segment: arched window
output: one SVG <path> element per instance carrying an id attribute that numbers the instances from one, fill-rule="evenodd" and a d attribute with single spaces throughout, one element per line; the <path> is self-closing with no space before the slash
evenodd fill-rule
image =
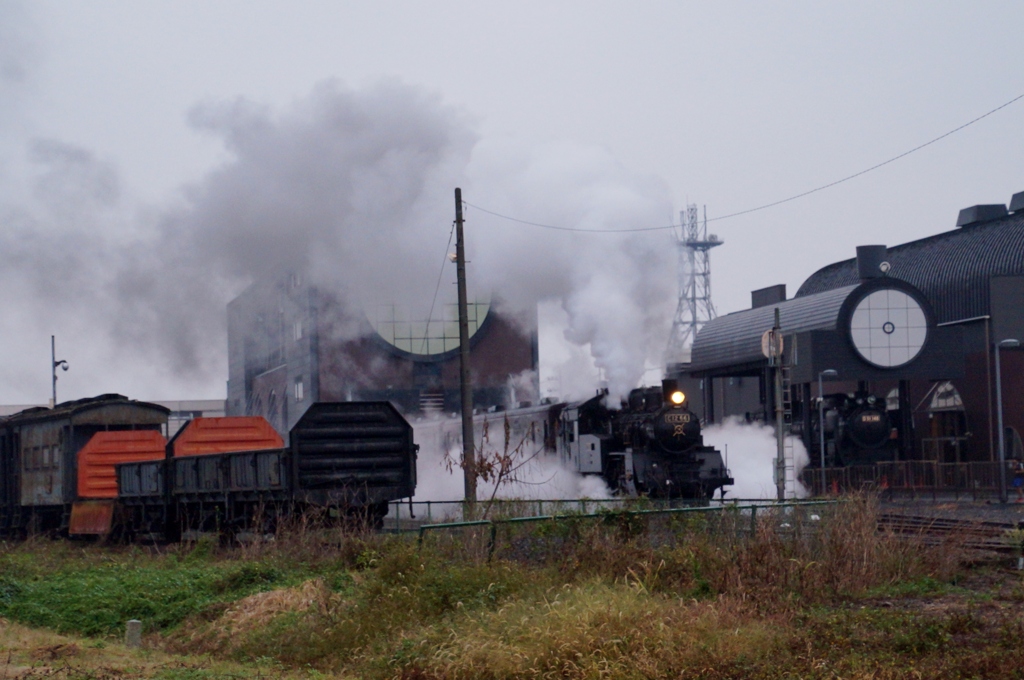
<path id="1" fill-rule="evenodd" d="M 939 384 L 933 392 L 929 407 L 929 411 L 933 412 L 946 411 L 959 411 L 964 410 L 962 399 L 958 391 L 955 387 L 952 382 L 947 381 Z"/>

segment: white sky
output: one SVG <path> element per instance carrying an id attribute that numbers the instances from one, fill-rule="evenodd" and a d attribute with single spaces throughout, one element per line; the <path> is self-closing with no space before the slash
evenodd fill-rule
<path id="1" fill-rule="evenodd" d="M 38 0 L 28 3 L 0 2 L 0 42 L 15 76 L 0 94 L 0 175 L 9 199 L 25 181 L 26 149 L 33 138 L 56 139 L 86 148 L 118 169 L 125 192 L 140 204 L 163 208 L 180 200 L 180 190 L 228 158 L 219 141 L 189 128 L 185 115 L 194 104 L 243 97 L 277 108 L 286 107 L 328 77 L 358 88 L 388 76 L 427 90 L 471 116 L 481 140 L 512 139 L 524 147 L 566 142 L 603 148 L 632 172 L 661 179 L 674 197 L 663 223 L 674 222 L 686 201 L 705 205 L 711 218 L 783 198 L 851 174 L 918 145 L 1024 93 L 1024 2 L 602 2 L 334 2 Z M 978 203 L 1005 203 L 1024 186 L 1024 99 L 972 127 L 878 171 L 784 206 L 708 225 L 726 244 L 712 252 L 714 300 L 720 314 L 748 307 L 750 290 L 786 282 L 791 296 L 806 276 L 825 264 L 850 257 L 859 243 L 893 245 L 953 228 L 958 209 Z M 1 367 L 0 402 L 43 400 L 49 395 L 47 336 L 17 342 L 37 349 L 4 360 L 41 365 L 39 385 L 11 384 L 13 374 Z M 181 398 L 222 395 L 225 376 L 217 374 L 185 395 L 154 388 L 138 398 Z M 60 382 L 68 398 L 96 394 L 80 368 L 74 365 Z M 540 222 L 558 220 L 538 213 L 520 216 Z M 75 340 L 57 340 L 71 355 Z"/>

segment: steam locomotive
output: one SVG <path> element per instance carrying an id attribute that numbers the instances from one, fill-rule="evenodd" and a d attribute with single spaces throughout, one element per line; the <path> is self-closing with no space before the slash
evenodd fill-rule
<path id="1" fill-rule="evenodd" d="M 673 381 L 665 380 L 662 387 L 635 388 L 617 409 L 607 406 L 607 391 L 601 391 L 592 398 L 578 402 L 549 404 L 481 415 L 476 418 L 477 431 L 507 422 L 511 441 L 516 445 L 528 444 L 529 454 L 544 453 L 558 457 L 563 466 L 580 474 L 601 476 L 611 490 L 624 495 L 647 495 L 651 497 L 675 499 L 710 499 L 719 490 L 733 483 L 719 450 L 704 445 L 699 418 L 690 410 L 685 396 Z M 446 436 L 446 445 L 450 450 L 459 440 L 453 424 Z"/>
<path id="2" fill-rule="evenodd" d="M 389 501 L 412 496 L 416 485 L 416 455 L 411 426 L 389 402 L 313 403 L 291 431 L 287 445 L 265 420 L 257 417 L 201 418 L 190 420 L 169 442 L 163 437 L 169 411 L 161 406 L 111 394 L 60 404 L 53 409 L 33 408 L 0 420 L 0 535 L 18 535 L 38 531 L 99 536 L 123 530 L 173 538 L 190 529 L 227 531 L 265 525 L 283 515 L 312 507 L 349 511 L 360 510 L 372 521 L 379 521 L 387 511 Z"/>
<path id="3" fill-rule="evenodd" d="M 824 420 L 819 423 L 819 410 L 815 409 L 810 415 L 813 452 L 810 463 L 812 467 L 821 467 L 820 440 L 822 427 L 824 431 L 826 468 L 867 465 L 896 460 L 900 445 L 899 432 L 899 412 L 887 408 L 886 400 L 865 392 L 852 394 L 844 393 L 825 395 L 823 404 Z"/>
<path id="4" fill-rule="evenodd" d="M 709 499 L 719 490 L 733 483 L 720 452 L 704 444 L 699 419 L 688 407 L 684 393 L 677 389 L 675 381 L 666 380 L 661 387 L 634 389 L 618 411 L 604 406 L 605 394 L 600 394 L 584 402 L 566 406 L 561 413 L 561 433 L 559 452 L 566 466 L 584 474 L 600 474 L 611 488 L 627 494 L 641 493 L 658 498 Z"/>

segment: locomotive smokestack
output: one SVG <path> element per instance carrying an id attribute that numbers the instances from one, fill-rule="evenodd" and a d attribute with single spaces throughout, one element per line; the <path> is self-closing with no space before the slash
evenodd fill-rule
<path id="1" fill-rule="evenodd" d="M 886 275 L 888 268 L 886 261 L 887 253 L 887 248 L 883 245 L 868 245 L 856 247 L 859 278 L 863 280 L 867 279 L 878 278 Z"/>

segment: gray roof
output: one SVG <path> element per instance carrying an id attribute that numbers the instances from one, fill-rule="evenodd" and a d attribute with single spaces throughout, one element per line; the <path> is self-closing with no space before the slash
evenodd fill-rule
<path id="1" fill-rule="evenodd" d="M 690 370 L 700 371 L 721 367 L 763 362 L 765 358 L 760 347 L 763 333 L 774 326 L 774 311 L 777 307 L 780 312 L 780 325 L 785 335 L 814 330 L 835 330 L 840 309 L 849 295 L 859 284 L 859 280 L 852 284 L 813 295 L 809 295 L 774 304 L 721 316 L 706 323 L 696 337 L 693 346 Z"/>
<path id="2" fill-rule="evenodd" d="M 909 282 L 923 292 L 933 307 L 938 323 L 961 320 L 990 314 L 989 277 L 1001 275 L 1024 275 L 1024 211 L 1003 218 L 975 224 L 889 248 L 887 258 L 891 265 L 890 276 Z M 813 296 L 823 292 L 858 283 L 859 279 L 855 258 L 829 265 L 817 271 L 805 281 L 796 294 L 796 299 Z"/>

